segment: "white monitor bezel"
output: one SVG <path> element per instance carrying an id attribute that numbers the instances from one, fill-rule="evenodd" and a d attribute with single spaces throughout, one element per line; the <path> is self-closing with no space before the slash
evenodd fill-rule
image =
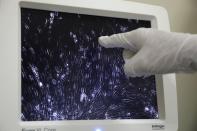
<path id="1" fill-rule="evenodd" d="M 1 102 L 0 114 L 0 130 L 5 131 L 13 131 L 11 130 L 19 131 L 23 129 L 36 129 L 53 128 L 57 131 L 95 131 L 96 128 L 100 128 L 104 131 L 151 131 L 155 129 L 165 131 L 176 131 L 178 127 L 177 102 L 176 83 L 175 74 L 171 74 L 159 76 L 156 76 L 157 82 L 157 86 L 158 102 L 160 118 L 158 119 L 152 119 L 146 120 L 142 119 L 128 120 L 98 120 L 76 121 L 48 121 L 26 122 L 22 122 L 20 118 L 21 108 L 21 73 L 20 75 L 21 67 L 21 61 L 20 63 L 21 55 L 21 36 L 20 7 L 48 10 L 94 15 L 115 17 L 120 18 L 129 18 L 143 20 L 150 20 L 152 28 L 156 28 L 160 30 L 168 31 L 170 30 L 168 16 L 166 10 L 161 7 L 119 0 L 70 0 L 49 0 L 45 1 L 41 0 L 0 0 L 0 14 L 1 18 L 0 25 L 1 29 L 0 32 L 0 36 L 6 36 L 1 38 L 0 51 L 0 57 L 2 61 L 0 72 L 1 83 L 0 104 Z"/>

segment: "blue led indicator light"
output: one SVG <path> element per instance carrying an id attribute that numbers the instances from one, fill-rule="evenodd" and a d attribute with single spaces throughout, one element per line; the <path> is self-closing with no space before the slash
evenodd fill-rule
<path id="1" fill-rule="evenodd" d="M 103 131 L 99 128 L 96 128 L 95 131 Z"/>

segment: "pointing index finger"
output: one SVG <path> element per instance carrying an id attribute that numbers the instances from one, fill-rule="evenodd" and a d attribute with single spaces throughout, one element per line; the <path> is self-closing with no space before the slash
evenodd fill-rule
<path id="1" fill-rule="evenodd" d="M 136 52 L 136 48 L 135 45 L 130 42 L 127 37 L 131 36 L 128 34 L 132 32 L 128 32 L 126 33 L 122 33 L 116 34 L 109 36 L 103 36 L 99 37 L 99 39 L 98 40 L 100 45 L 106 48 L 113 48 L 117 47 L 131 50 L 132 51 Z"/>

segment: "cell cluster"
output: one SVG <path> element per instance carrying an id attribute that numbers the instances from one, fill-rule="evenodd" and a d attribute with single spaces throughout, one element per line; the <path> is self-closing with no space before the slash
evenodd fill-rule
<path id="1" fill-rule="evenodd" d="M 21 117 L 22 121 L 63 120 L 92 120 L 115 119 L 158 119 L 158 114 L 157 101 L 155 80 L 155 76 L 134 78 L 129 78 L 125 76 L 123 69 L 124 61 L 122 55 L 123 49 L 121 48 L 106 49 L 98 44 L 98 37 L 101 36 L 130 31 L 140 27 L 150 27 L 150 21 L 137 20 L 131 19 L 125 19 L 87 15 L 68 13 L 22 8 L 21 9 L 21 50 L 22 54 L 21 59 L 22 94 L 21 99 L 22 104 Z"/>

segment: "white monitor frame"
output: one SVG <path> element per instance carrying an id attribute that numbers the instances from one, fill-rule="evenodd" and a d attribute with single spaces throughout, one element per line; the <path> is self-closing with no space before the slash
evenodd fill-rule
<path id="1" fill-rule="evenodd" d="M 152 28 L 156 28 L 160 30 L 170 31 L 168 16 L 166 10 L 161 7 L 119 0 L 46 0 L 0 0 L 0 61 L 1 59 L 0 77 L 0 131 L 80 131 L 96 131 L 97 127 L 103 131 L 150 131 L 154 130 L 169 131 L 177 131 L 178 126 L 177 97 L 175 74 L 171 74 L 159 76 L 156 76 L 158 102 L 159 110 L 159 119 L 142 119 L 120 120 L 82 120 L 69 121 L 65 120 L 61 121 L 47 121 L 25 122 L 21 121 L 21 80 L 21 31 L 20 8 L 23 7 L 38 9 L 58 11 L 84 14 L 122 18 L 127 18 L 143 20 L 150 20 Z"/>

